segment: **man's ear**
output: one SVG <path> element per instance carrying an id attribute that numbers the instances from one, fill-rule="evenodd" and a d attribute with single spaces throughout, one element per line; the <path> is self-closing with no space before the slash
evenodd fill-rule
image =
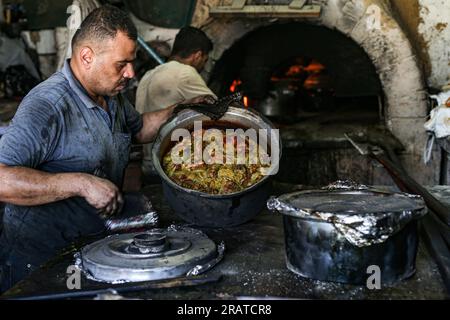
<path id="1" fill-rule="evenodd" d="M 87 47 L 82 47 L 79 53 L 79 55 L 80 61 L 83 66 L 88 69 L 90 68 L 93 62 L 94 57 L 94 53 L 92 49 L 91 48 L 86 46 Z"/>
<path id="2" fill-rule="evenodd" d="M 194 55 L 194 59 L 197 61 L 199 61 L 202 57 L 203 54 L 201 50 L 199 50 L 195 52 Z"/>

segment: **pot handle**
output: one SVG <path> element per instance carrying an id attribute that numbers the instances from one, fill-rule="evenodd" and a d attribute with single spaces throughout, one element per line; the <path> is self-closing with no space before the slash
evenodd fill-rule
<path id="1" fill-rule="evenodd" d="M 334 190 L 370 190 L 371 188 L 365 185 L 356 183 L 355 181 L 349 179 L 347 180 L 339 180 L 335 182 L 330 184 L 322 189 L 331 191 Z"/>

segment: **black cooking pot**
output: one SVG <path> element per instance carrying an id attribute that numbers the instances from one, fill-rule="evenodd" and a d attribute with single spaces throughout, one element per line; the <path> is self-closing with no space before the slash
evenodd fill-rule
<path id="1" fill-rule="evenodd" d="M 310 221 L 293 217 L 283 216 L 284 224 L 286 252 L 286 262 L 289 270 L 304 277 L 318 280 L 361 285 L 365 285 L 371 273 L 367 273 L 370 266 L 376 266 L 380 268 L 382 285 L 394 284 L 415 274 L 415 262 L 418 243 L 417 230 L 417 223 L 413 221 L 387 241 L 383 243 L 360 248 L 351 244 L 337 232 L 331 223 Z"/>
<path id="2" fill-rule="evenodd" d="M 167 176 L 160 164 L 163 157 L 173 144 L 171 140 L 171 134 L 175 129 L 182 128 L 192 131 L 195 120 L 204 122 L 203 127 L 235 128 L 267 129 L 268 150 L 272 153 L 275 149 L 280 152 L 276 160 L 276 168 L 281 155 L 281 141 L 279 137 L 275 141 L 271 141 L 270 134 L 273 126 L 268 120 L 252 109 L 236 107 L 229 107 L 227 113 L 218 121 L 212 121 L 204 115 L 191 110 L 185 110 L 162 126 L 157 137 L 152 150 L 152 159 L 156 169 L 162 180 L 164 196 L 175 213 L 184 220 L 199 226 L 212 227 L 226 227 L 235 226 L 247 222 L 263 210 L 271 191 L 271 175 L 267 175 L 254 185 L 242 191 L 234 193 L 221 195 L 215 195 L 185 188 L 178 185 Z"/>
<path id="3" fill-rule="evenodd" d="M 291 193 L 277 198 L 271 198 L 268 202 L 269 209 L 278 211 L 283 214 L 286 252 L 286 263 L 289 270 L 304 277 L 318 280 L 361 285 L 366 285 L 374 267 L 379 268 L 381 285 L 390 285 L 412 276 L 415 271 L 415 262 L 418 244 L 417 227 L 417 219 L 426 214 L 426 206 L 420 197 L 406 194 L 394 193 L 369 188 L 356 190 L 350 189 L 318 190 Z"/>

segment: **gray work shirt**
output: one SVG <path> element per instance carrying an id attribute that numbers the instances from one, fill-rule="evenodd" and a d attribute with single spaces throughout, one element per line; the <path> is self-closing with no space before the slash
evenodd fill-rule
<path id="1" fill-rule="evenodd" d="M 94 103 L 72 73 L 68 60 L 63 69 L 33 89 L 22 101 L 10 126 L 0 140 L 0 162 L 9 166 L 23 166 L 51 173 L 78 172 L 93 174 L 108 179 L 120 187 L 129 155 L 131 138 L 141 130 L 143 124 L 141 116 L 123 96 L 107 98 L 109 113 Z M 79 237 L 102 232 L 104 226 L 95 209 L 82 198 L 76 197 L 40 206 L 27 206 L 6 205 L 4 219 L 4 228 L 0 242 L 0 260 L 14 264 L 14 260 L 23 260 L 32 265 L 38 265 L 53 255 L 60 249 Z"/>

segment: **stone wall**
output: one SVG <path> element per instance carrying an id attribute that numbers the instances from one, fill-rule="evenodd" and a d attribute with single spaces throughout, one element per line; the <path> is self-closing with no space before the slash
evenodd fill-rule
<path id="1" fill-rule="evenodd" d="M 385 104 L 386 124 L 393 133 L 405 145 L 405 152 L 400 156 L 407 169 L 420 183 L 429 184 L 434 184 L 438 182 L 439 172 L 439 155 L 435 153 L 432 165 L 424 166 L 421 159 L 426 140 L 426 133 L 422 127 L 427 115 L 427 95 L 425 89 L 425 81 L 417 54 L 391 6 L 390 2 L 386 0 L 313 0 L 312 3 L 322 5 L 322 13 L 320 18 L 311 20 L 303 19 L 296 20 L 321 25 L 342 33 L 352 39 L 364 49 L 372 61 L 379 75 L 385 96 Z M 204 75 L 207 79 L 216 62 L 220 59 L 224 52 L 243 36 L 256 29 L 273 23 L 277 23 L 277 19 L 206 19 L 203 14 L 203 28 L 215 42 L 214 50 Z"/>
<path id="2" fill-rule="evenodd" d="M 450 83 L 450 1 L 446 0 L 391 0 L 394 9 L 398 16 L 420 59 L 428 85 L 431 87 L 438 89 Z"/>
<path id="3" fill-rule="evenodd" d="M 421 160 L 427 137 L 423 125 L 428 114 L 426 86 L 440 87 L 449 82 L 450 48 L 450 28 L 448 24 L 450 17 L 450 1 L 446 0 L 312 0 L 311 3 L 322 5 L 322 13 L 320 19 L 298 19 L 294 20 L 324 26 L 348 36 L 366 51 L 378 72 L 383 88 L 385 100 L 386 125 L 403 144 L 406 151 L 400 156 L 407 169 L 421 184 L 438 184 L 440 155 L 436 150 L 433 154 L 433 162 L 426 167 Z M 192 25 L 202 28 L 214 40 L 214 50 L 203 74 L 207 81 L 215 64 L 234 43 L 253 30 L 278 22 L 278 19 L 214 19 L 209 16 L 210 7 L 225 4 L 220 0 L 198 0 L 193 18 Z M 149 41 L 158 38 L 172 43 L 176 30 L 162 30 L 139 23 L 138 28 L 145 34 L 144 38 Z"/>

